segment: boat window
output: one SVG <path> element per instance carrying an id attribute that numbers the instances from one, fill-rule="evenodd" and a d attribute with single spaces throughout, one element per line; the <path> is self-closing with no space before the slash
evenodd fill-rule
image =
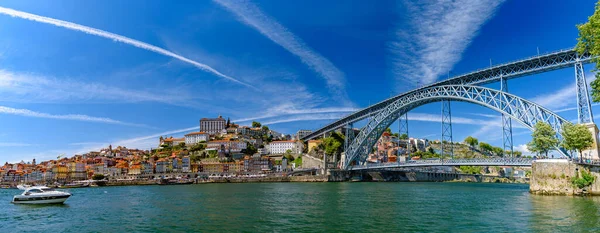
<path id="1" fill-rule="evenodd" d="M 50 188 L 42 188 L 42 190 L 47 192 L 50 191 L 54 191 L 54 189 Z"/>
<path id="2" fill-rule="evenodd" d="M 42 190 L 36 189 L 32 189 L 28 190 L 28 193 L 42 193 Z"/>

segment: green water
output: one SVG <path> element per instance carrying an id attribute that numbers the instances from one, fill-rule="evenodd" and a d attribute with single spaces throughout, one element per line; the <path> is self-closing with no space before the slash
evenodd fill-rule
<path id="1" fill-rule="evenodd" d="M 600 198 L 560 197 L 537 196 L 528 194 L 528 185 L 467 183 L 264 183 L 260 184 L 207 184 L 203 185 L 106 187 L 68 190 L 74 194 L 64 205 L 52 206 L 11 205 L 10 200 L 20 190 L 0 190 L 0 232 L 224 232 L 405 232 L 409 231 L 430 232 L 600 232 Z"/>

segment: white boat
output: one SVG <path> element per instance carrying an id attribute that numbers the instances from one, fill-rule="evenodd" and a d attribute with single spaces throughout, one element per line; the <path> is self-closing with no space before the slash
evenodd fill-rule
<path id="1" fill-rule="evenodd" d="M 26 189 L 31 187 L 31 185 L 21 184 L 16 186 L 18 187 L 17 188 L 20 190 L 26 190 Z"/>
<path id="2" fill-rule="evenodd" d="M 71 195 L 70 193 L 59 191 L 43 186 L 35 186 L 27 188 L 21 195 L 14 195 L 12 203 L 19 204 L 61 204 L 65 202 Z"/>

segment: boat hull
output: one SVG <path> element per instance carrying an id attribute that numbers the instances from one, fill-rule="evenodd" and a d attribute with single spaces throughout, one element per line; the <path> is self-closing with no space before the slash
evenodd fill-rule
<path id="1" fill-rule="evenodd" d="M 71 195 L 64 195 L 62 196 L 58 196 L 38 197 L 14 197 L 12 203 L 17 204 L 61 204 L 65 202 Z"/>

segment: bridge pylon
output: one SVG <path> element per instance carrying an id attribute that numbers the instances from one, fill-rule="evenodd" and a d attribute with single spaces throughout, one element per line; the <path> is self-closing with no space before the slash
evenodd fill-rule
<path id="1" fill-rule="evenodd" d="M 586 80 L 582 62 L 578 62 L 574 64 L 575 71 L 576 85 L 578 113 L 578 124 L 584 124 L 589 130 L 592 133 L 594 142 L 592 148 L 582 151 L 581 159 L 591 159 L 595 160 L 599 159 L 599 154 L 600 148 L 598 144 L 599 140 L 598 136 L 599 132 L 598 128 L 594 122 L 587 82 Z"/>
<path id="2" fill-rule="evenodd" d="M 452 130 L 451 115 L 450 100 L 441 100 L 442 104 L 442 121 L 441 128 L 442 132 L 441 143 L 441 153 L 442 157 L 446 154 L 450 154 L 450 155 L 453 159 L 453 147 Z M 444 147 L 444 143 L 445 142 L 449 145 L 445 146 Z"/>
<path id="3" fill-rule="evenodd" d="M 408 137 L 409 134 L 408 129 L 408 119 L 407 114 L 409 113 L 404 113 L 406 114 L 402 114 L 398 119 L 398 134 L 399 132 L 398 144 L 397 156 L 399 162 L 400 160 L 399 158 L 400 154 L 400 136 L 404 135 L 405 133 Z M 410 140 L 407 140 L 407 153 L 410 153 L 411 151 L 411 147 Z"/>
<path id="4" fill-rule="evenodd" d="M 512 121 L 510 117 L 503 113 L 502 115 L 503 149 L 503 154 L 506 154 L 506 151 L 510 151 L 509 157 L 513 155 L 513 148 L 512 125 Z M 508 93 L 507 80 L 501 73 L 500 75 L 500 80 L 501 88 L 500 88 L 502 92 Z M 511 114 L 511 110 L 506 104 L 502 103 L 501 106 L 506 111 L 510 114 Z"/>

